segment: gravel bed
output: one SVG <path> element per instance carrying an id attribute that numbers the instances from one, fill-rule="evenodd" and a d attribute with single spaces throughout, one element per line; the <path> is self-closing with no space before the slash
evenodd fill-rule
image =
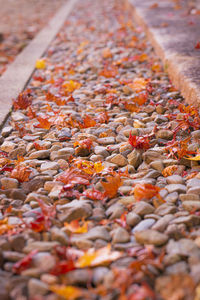
<path id="1" fill-rule="evenodd" d="M 199 299 L 200 265 L 200 154 L 200 118 L 198 109 L 186 105 L 178 92 L 174 89 L 144 34 L 133 22 L 129 6 L 123 1 L 115 0 L 105 1 L 84 0 L 79 2 L 63 28 L 49 48 L 43 59 L 37 61 L 37 68 L 26 90 L 15 100 L 9 123 L 1 131 L 0 174 L 0 249 L 0 299 L 31 300 L 81 299 L 108 300 L 176 299 L 182 300 Z"/>

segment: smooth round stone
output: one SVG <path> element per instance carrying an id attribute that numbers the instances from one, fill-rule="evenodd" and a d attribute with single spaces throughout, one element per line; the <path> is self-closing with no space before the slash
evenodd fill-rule
<path id="1" fill-rule="evenodd" d="M 40 168 L 40 169 L 42 172 L 45 171 L 54 170 L 58 170 L 60 167 L 58 163 L 56 162 L 45 162 L 47 163 L 43 163 Z"/>
<path id="2" fill-rule="evenodd" d="M 150 228 L 155 224 L 156 220 L 154 219 L 146 219 L 144 220 L 143 220 L 132 229 L 132 233 L 136 233 L 134 232 L 145 230 Z"/>

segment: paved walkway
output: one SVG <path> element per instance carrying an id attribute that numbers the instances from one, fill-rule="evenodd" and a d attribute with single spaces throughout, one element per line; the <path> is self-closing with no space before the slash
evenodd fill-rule
<path id="1" fill-rule="evenodd" d="M 81 299 L 124 300 L 162 299 L 167 300 L 198 300 L 200 296 L 200 236 L 200 187 L 199 147 L 200 143 L 200 118 L 198 110 L 185 104 L 183 99 L 170 82 L 143 31 L 133 21 L 130 8 L 127 2 L 117 0 L 79 1 L 63 28 L 51 45 L 43 58 L 37 61 L 37 68 L 25 91 L 14 102 L 14 108 L 7 126 L 2 129 L 0 160 L 0 206 L 1 210 L 0 219 L 0 299 L 31 300 Z"/>
<path id="2" fill-rule="evenodd" d="M 182 94 L 188 103 L 194 105 L 199 105 L 200 101 L 200 39 L 199 35 L 200 21 L 200 12 L 199 1 L 174 1 L 166 0 L 160 1 L 148 0 L 144 1 L 136 0 L 128 0 L 134 6 L 134 16 L 145 29 L 157 53 L 162 60 L 166 70 L 175 87 L 180 90 Z"/>
<path id="3" fill-rule="evenodd" d="M 67 2 L 64 0 L 56 0 L 58 1 L 50 0 L 28 0 L 30 1 L 22 0 L 11 0 L 3 1 L 5 0 L 0 0 L 0 8 L 1 6 L 0 15 L 0 77 L 8 66 L 15 58 L 26 46 L 43 27 L 43 26 L 47 24 L 50 19 L 64 2 Z"/>

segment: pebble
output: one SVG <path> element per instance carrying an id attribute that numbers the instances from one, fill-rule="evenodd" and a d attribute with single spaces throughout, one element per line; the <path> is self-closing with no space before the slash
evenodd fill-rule
<path id="1" fill-rule="evenodd" d="M 31 159 L 45 159 L 49 158 L 50 152 L 49 150 L 41 150 L 33 152 L 32 152 L 29 157 Z"/>
<path id="2" fill-rule="evenodd" d="M 4 188 L 5 189 L 13 189 L 18 188 L 19 184 L 18 180 L 13 178 L 4 177 L 0 179 L 1 184 Z"/>
<path id="3" fill-rule="evenodd" d="M 2 145 L 1 146 L 1 150 L 7 152 L 5 153 L 10 153 L 11 151 L 15 149 L 16 145 L 16 144 L 10 141 L 4 141 Z"/>
<path id="4" fill-rule="evenodd" d="M 129 153 L 127 157 L 128 159 L 128 163 L 134 167 L 135 168 L 137 168 L 141 163 L 141 154 L 139 153 L 140 152 L 134 149 L 130 154 Z"/>
<path id="5" fill-rule="evenodd" d="M 148 203 L 144 202 L 145 201 L 141 201 L 137 203 L 136 203 L 133 209 L 133 212 L 137 214 L 142 217 L 143 216 L 147 214 L 150 214 L 154 212 L 154 207 Z"/>
<path id="6" fill-rule="evenodd" d="M 130 236 L 128 232 L 124 229 L 120 227 L 118 227 L 114 232 L 112 239 L 112 242 L 115 243 L 126 243 L 130 241 Z"/>
<path id="7" fill-rule="evenodd" d="M 171 175 L 173 176 L 168 176 L 166 179 L 166 180 L 169 185 L 172 184 L 184 184 L 184 180 L 181 176 L 177 175 Z"/>
<path id="8" fill-rule="evenodd" d="M 148 218 L 150 219 L 146 219 L 139 222 L 132 230 L 133 234 L 134 233 L 138 231 L 142 231 L 148 229 L 152 227 L 156 221 L 154 219 Z"/>
<path id="9" fill-rule="evenodd" d="M 170 193 L 176 192 L 181 193 L 186 193 L 187 189 L 185 185 L 181 184 L 169 184 L 165 186 L 165 189 Z"/>
<path id="10" fill-rule="evenodd" d="M 167 243 L 168 239 L 168 236 L 165 234 L 159 232 L 155 230 L 149 229 L 141 231 L 139 231 L 135 232 L 134 235 L 137 242 L 144 245 L 148 244 L 156 246 L 161 246 Z"/>
<path id="11" fill-rule="evenodd" d="M 127 165 L 127 163 L 128 163 L 126 159 L 123 155 L 119 154 L 115 155 L 111 160 L 111 163 L 113 163 L 119 166 L 119 167 L 123 167 Z"/>
<path id="12" fill-rule="evenodd" d="M 126 221 L 127 225 L 131 226 L 132 227 L 136 225 L 141 221 L 141 217 L 135 213 L 133 212 L 129 212 L 126 217 Z"/>
<path id="13" fill-rule="evenodd" d="M 30 298 L 33 297 L 37 296 L 38 295 L 43 296 L 47 294 L 49 289 L 48 290 L 48 285 L 45 283 L 37 279 L 32 278 L 32 279 L 29 280 L 28 284 L 27 288 L 28 286 L 28 293 Z"/>
<path id="14" fill-rule="evenodd" d="M 70 222 L 76 219 L 86 218 L 92 215 L 92 209 L 90 204 L 85 201 L 82 201 L 74 200 L 64 205 L 60 206 L 60 210 L 63 212 L 57 217 L 63 222 Z"/>

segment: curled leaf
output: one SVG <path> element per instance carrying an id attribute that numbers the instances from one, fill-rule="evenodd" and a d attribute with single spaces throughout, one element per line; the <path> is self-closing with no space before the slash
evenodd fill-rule
<path id="1" fill-rule="evenodd" d="M 50 290 L 59 296 L 67 300 L 74 300 L 81 296 L 82 296 L 82 294 L 81 289 L 77 288 L 73 286 L 56 285 L 52 285 L 51 287 L 50 285 Z"/>
<path id="2" fill-rule="evenodd" d="M 96 250 L 93 248 L 92 248 L 85 252 L 85 254 L 78 259 L 76 263 L 76 267 L 81 268 L 89 267 L 93 266 L 104 265 L 111 262 L 112 261 L 117 260 L 120 256 L 121 258 L 121 253 L 117 251 L 111 251 L 111 246 L 110 244 L 107 246 Z"/>
<path id="3" fill-rule="evenodd" d="M 137 184 L 134 189 L 134 196 L 136 201 L 141 201 L 139 200 L 145 199 L 149 200 L 153 198 L 154 197 L 160 197 L 159 193 L 161 189 L 160 187 L 155 186 L 151 184 Z"/>
<path id="4" fill-rule="evenodd" d="M 147 136 L 140 136 L 132 135 L 130 131 L 129 139 L 129 141 L 128 139 L 130 145 L 134 148 L 138 149 L 142 149 L 146 150 L 150 148 L 150 144 L 149 137 Z"/>
<path id="5" fill-rule="evenodd" d="M 32 171 L 27 167 L 19 165 L 17 165 L 13 170 L 11 173 L 11 177 L 16 179 L 20 182 L 25 182 L 29 181 L 29 177 Z"/>
<path id="6" fill-rule="evenodd" d="M 121 185 L 123 181 L 121 179 L 120 175 L 117 174 L 116 176 L 106 176 L 106 182 L 102 181 L 101 182 L 102 186 L 103 185 L 105 191 L 105 195 L 109 197 L 109 198 L 113 198 L 117 195 L 118 189 Z"/>
<path id="7" fill-rule="evenodd" d="M 71 232 L 72 233 L 80 234 L 82 233 L 86 233 L 88 231 L 88 227 L 89 221 L 85 221 L 84 220 L 83 225 L 80 225 L 78 220 L 74 220 L 69 223 L 65 223 L 67 222 L 64 223 L 65 228 Z"/>

